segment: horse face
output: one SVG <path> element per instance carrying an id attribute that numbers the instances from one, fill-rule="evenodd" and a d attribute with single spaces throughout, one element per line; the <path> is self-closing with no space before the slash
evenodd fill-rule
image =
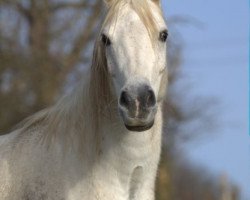
<path id="1" fill-rule="evenodd" d="M 149 129 L 154 125 L 154 120 L 158 105 L 162 98 L 165 88 L 165 82 L 167 72 L 166 65 L 166 49 L 167 29 L 163 18 L 159 11 L 159 7 L 154 3 L 149 1 L 150 6 L 157 28 L 156 35 L 152 35 L 151 38 L 147 28 L 135 10 L 128 4 L 122 6 L 116 19 L 107 24 L 104 28 L 101 36 L 101 40 L 106 47 L 106 55 L 109 73 L 111 74 L 116 94 L 118 98 L 118 105 L 120 114 L 127 129 L 134 131 L 144 131 Z"/>

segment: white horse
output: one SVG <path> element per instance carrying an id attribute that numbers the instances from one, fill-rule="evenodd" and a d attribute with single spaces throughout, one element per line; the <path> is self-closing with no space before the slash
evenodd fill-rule
<path id="1" fill-rule="evenodd" d="M 167 28 L 164 21 L 159 0 L 106 0 L 108 11 L 95 46 L 92 67 L 79 85 L 71 94 L 64 97 L 55 105 L 34 115 L 25 121 L 18 129 L 7 135 L 0 137 L 0 200 L 153 200 L 155 182 L 161 149 L 162 113 L 161 114 L 162 101 L 165 95 L 167 83 L 166 50 Z"/>

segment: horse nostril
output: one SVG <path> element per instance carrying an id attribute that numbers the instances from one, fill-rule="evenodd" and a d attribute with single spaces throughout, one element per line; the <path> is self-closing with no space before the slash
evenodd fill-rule
<path id="1" fill-rule="evenodd" d="M 148 91 L 147 98 L 147 106 L 151 107 L 155 106 L 156 102 L 155 94 L 154 94 L 153 90 L 149 89 Z"/>
<path id="2" fill-rule="evenodd" d="M 119 102 L 121 106 L 128 107 L 129 105 L 130 100 L 129 97 L 128 93 L 125 91 L 124 90 L 121 94 Z"/>

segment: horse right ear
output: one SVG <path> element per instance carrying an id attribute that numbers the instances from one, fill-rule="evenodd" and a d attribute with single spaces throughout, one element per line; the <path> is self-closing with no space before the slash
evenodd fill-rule
<path id="1" fill-rule="evenodd" d="M 152 1 L 160 6 L 161 6 L 161 1 L 159 0 L 152 0 Z"/>

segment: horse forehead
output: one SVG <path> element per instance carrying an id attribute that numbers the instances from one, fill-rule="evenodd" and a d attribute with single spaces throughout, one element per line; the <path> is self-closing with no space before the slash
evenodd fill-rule
<path id="1" fill-rule="evenodd" d="M 110 24 L 108 24 L 105 31 L 103 32 L 107 32 L 112 38 L 116 38 L 121 39 L 120 37 L 126 35 L 136 35 L 135 33 L 141 32 L 141 33 L 145 32 L 146 34 L 146 28 L 138 15 L 133 9 L 128 6 L 126 6 L 121 12 L 117 18 L 116 20 L 112 20 Z"/>
<path id="2" fill-rule="evenodd" d="M 146 62 L 150 63 L 149 60 L 154 58 L 154 53 L 151 42 L 152 42 L 150 38 L 149 33 L 143 22 L 137 13 L 131 8 L 127 6 L 127 9 L 121 13 L 121 15 L 118 19 L 116 28 L 114 32 L 114 44 L 114 48 L 118 57 L 121 56 L 121 60 L 124 60 L 125 62 L 129 62 L 130 66 L 132 67 L 141 65 L 144 66 Z M 142 59 L 145 58 L 145 54 L 147 54 L 147 59 Z M 139 68 L 136 69 L 139 70 Z"/>
<path id="3" fill-rule="evenodd" d="M 124 25 L 135 26 L 142 25 L 143 23 L 140 18 L 138 14 L 137 14 L 135 10 L 129 7 L 128 6 L 120 16 L 118 20 L 120 20 Z"/>
<path id="4" fill-rule="evenodd" d="M 131 46 L 131 42 L 135 42 L 135 40 L 138 46 L 141 42 L 143 42 L 145 46 L 146 43 L 150 43 L 150 39 L 148 31 L 144 24 L 141 20 L 140 18 L 135 11 L 131 9 L 131 13 L 127 15 L 125 15 L 118 20 L 118 24 L 116 25 L 115 30 L 113 36 L 115 41 L 117 41 L 117 44 L 121 44 L 124 47 L 128 46 L 127 45 L 131 47 L 133 47 L 133 45 Z"/>

